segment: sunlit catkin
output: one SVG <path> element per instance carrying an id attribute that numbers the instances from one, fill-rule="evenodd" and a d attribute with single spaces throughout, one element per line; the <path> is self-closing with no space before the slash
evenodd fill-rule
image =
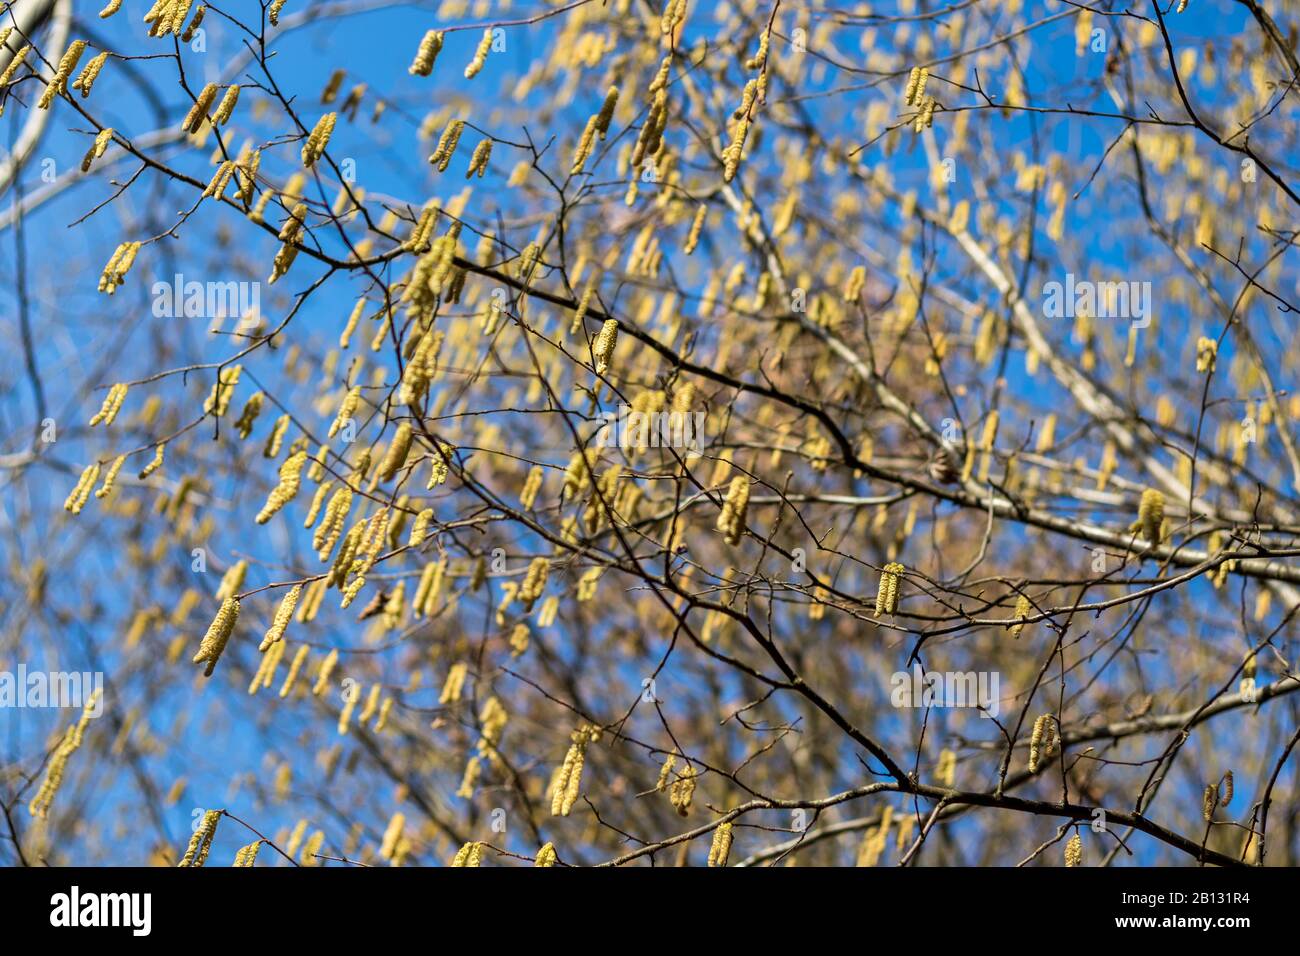
<path id="1" fill-rule="evenodd" d="M 718 826 L 714 832 L 707 862 L 709 867 L 726 867 L 733 836 L 732 831 L 733 823 L 727 822 Z"/>
<path id="2" fill-rule="evenodd" d="M 462 691 L 468 670 L 467 664 L 463 662 L 457 662 L 450 668 L 439 698 L 439 704 L 444 705 L 460 701 Z"/>
<path id="3" fill-rule="evenodd" d="M 386 482 L 395 477 L 405 463 L 412 444 L 413 432 L 409 423 L 402 422 L 398 427 L 391 443 L 379 466 L 378 473 L 380 482 Z"/>
<path id="4" fill-rule="evenodd" d="M 312 688 L 312 695 L 319 697 L 328 688 L 331 675 L 338 661 L 339 655 L 337 648 L 333 648 L 322 662 L 318 671 L 315 683 Z"/>
<path id="5" fill-rule="evenodd" d="M 253 867 L 259 851 L 265 841 L 261 839 L 259 839 L 237 851 L 233 866 L 237 868 L 249 868 Z"/>
<path id="6" fill-rule="evenodd" d="M 490 139 L 484 139 L 475 147 L 466 175 L 466 180 L 477 174 L 481 179 L 486 172 L 494 141 Z"/>
<path id="7" fill-rule="evenodd" d="M 278 606 L 271 626 L 267 631 L 259 647 L 259 651 L 264 651 L 271 645 L 281 640 L 292 617 L 302 592 L 303 585 L 299 584 L 292 587 L 285 595 Z"/>
<path id="8" fill-rule="evenodd" d="M 897 611 L 900 583 L 900 576 L 906 571 L 902 564 L 892 561 L 883 568 L 879 583 L 875 606 L 875 616 L 892 615 Z"/>
<path id="9" fill-rule="evenodd" d="M 440 31 L 428 30 L 422 38 L 414 60 L 408 69 L 410 75 L 427 76 L 431 74 L 436 58 L 442 48 L 444 40 L 444 34 Z"/>
<path id="10" fill-rule="evenodd" d="M 428 162 L 432 165 L 436 166 L 439 172 L 444 172 L 448 166 L 457 146 L 465 124 L 463 120 L 453 119 L 446 126 L 433 153 L 429 157 Z"/>
<path id="11" fill-rule="evenodd" d="M 112 140 L 114 129 L 110 127 L 106 127 L 97 134 L 92 145 L 83 158 L 80 169 L 83 173 L 88 172 L 95 160 L 101 157 Z"/>
<path id="12" fill-rule="evenodd" d="M 259 524 L 264 524 L 295 497 L 300 489 L 302 471 L 307 459 L 307 451 L 298 451 L 291 455 L 282 463 L 279 473 L 279 482 L 269 495 L 266 502 L 254 520 Z"/>
<path id="13" fill-rule="evenodd" d="M 584 724 L 571 734 L 571 744 L 566 754 L 564 761 L 553 778 L 551 786 L 552 806 L 552 816 L 568 816 L 579 794 L 586 750 L 589 744 L 599 739 L 600 734 L 599 730 Z"/>
<path id="14" fill-rule="evenodd" d="M 103 499 L 112 493 L 117 476 L 125 462 L 126 456 L 121 454 L 113 462 L 105 474 L 102 485 L 95 493 L 96 499 Z"/>
<path id="15" fill-rule="evenodd" d="M 618 332 L 618 321 L 612 318 L 606 320 L 593 342 L 592 349 L 596 372 L 603 375 L 609 368 L 617 342 Z"/>
<path id="16" fill-rule="evenodd" d="M 738 545 L 744 533 L 750 492 L 749 478 L 744 475 L 737 475 L 732 478 L 720 513 L 715 526 L 717 530 L 723 533 L 727 543 L 733 546 Z"/>
<path id="17" fill-rule="evenodd" d="M 122 285 L 141 247 L 141 243 L 128 241 L 119 244 L 105 266 L 100 278 L 98 288 L 100 292 L 111 295 Z"/>
<path id="18" fill-rule="evenodd" d="M 222 810 L 207 810 L 203 816 L 199 825 L 194 831 L 186 851 L 177 867 L 191 867 L 202 866 L 206 860 L 218 824 L 223 814 Z"/>
<path id="19" fill-rule="evenodd" d="M 360 386 L 355 386 L 347 392 L 342 401 L 336 417 L 329 430 L 328 435 L 332 439 L 344 425 L 351 420 L 358 407 L 361 396 Z"/>
<path id="20" fill-rule="evenodd" d="M 557 855 L 553 843 L 548 842 L 540 848 L 535 858 L 534 863 L 534 867 L 554 867 L 557 862 Z"/>
<path id="21" fill-rule="evenodd" d="M 531 561 L 518 593 L 518 598 L 522 604 L 525 613 L 531 611 L 534 604 L 541 596 L 544 590 L 550 569 L 550 561 L 544 557 L 537 557 Z"/>
<path id="22" fill-rule="evenodd" d="M 298 647 L 292 660 L 284 682 L 279 692 L 279 697 L 283 699 L 291 693 L 303 665 L 307 657 L 309 650 L 308 645 L 304 644 Z"/>
<path id="23" fill-rule="evenodd" d="M 682 252 L 689 256 L 694 252 L 698 244 L 707 217 L 708 207 L 702 202 L 697 209 Z"/>
<path id="24" fill-rule="evenodd" d="M 1159 544 L 1163 536 L 1164 513 L 1165 503 L 1164 495 L 1158 490 L 1149 488 L 1144 490 L 1141 496 L 1136 527 L 1141 530 L 1143 537 L 1152 544 Z"/>
<path id="25" fill-rule="evenodd" d="M 77 483 L 64 502 L 64 509 L 75 515 L 79 514 L 87 501 L 93 488 L 99 477 L 101 466 L 95 462 L 84 469 Z"/>
<path id="26" fill-rule="evenodd" d="M 71 44 L 60 60 L 53 76 L 47 84 L 37 104 L 37 108 L 43 110 L 48 108 L 56 95 L 67 95 L 68 78 L 78 62 L 86 47 L 86 41 L 78 39 Z"/>
<path id="27" fill-rule="evenodd" d="M 235 597 L 227 597 L 210 625 L 201 643 L 198 651 L 192 659 L 192 663 L 206 663 L 204 677 L 211 676 L 220 657 L 226 646 L 238 620 L 240 609 L 240 603 Z"/>
<path id="28" fill-rule="evenodd" d="M 196 133 L 204 122 L 218 92 L 218 86 L 214 83 L 208 83 L 202 90 L 182 123 L 182 129 L 191 134 Z"/>
<path id="29" fill-rule="evenodd" d="M 681 817 L 688 816 L 691 808 L 696 787 L 697 771 L 689 762 L 669 787 L 669 795 L 670 803 Z"/>
<path id="30" fill-rule="evenodd" d="M 1081 836 L 1076 832 L 1067 843 L 1064 852 L 1064 858 L 1066 867 L 1077 867 L 1082 863 L 1083 855 L 1083 848 Z"/>
<path id="31" fill-rule="evenodd" d="M 139 472 L 138 477 L 141 480 L 149 477 L 162 466 L 164 458 L 166 443 L 161 443 L 156 446 L 154 456 L 146 466 Z"/>
<path id="32" fill-rule="evenodd" d="M 531 510 L 542 487 L 544 478 L 544 472 L 541 466 L 535 465 L 529 471 L 520 494 L 520 506 L 525 510 Z"/>
<path id="33" fill-rule="evenodd" d="M 1032 613 L 1032 608 L 1028 598 L 1023 595 L 1019 595 L 1012 617 L 1021 622 L 1010 625 L 1010 631 L 1012 636 L 1018 640 L 1026 625 L 1022 622 Z"/>
<path id="34" fill-rule="evenodd" d="M 30 44 L 23 44 L 3 72 L 0 72 L 0 87 L 7 86 L 10 82 L 17 71 L 24 63 L 27 55 L 31 50 Z"/>
<path id="35" fill-rule="evenodd" d="M 302 147 L 301 156 L 302 162 L 305 167 L 310 168 L 320 159 L 324 152 L 334 129 L 337 118 L 337 113 L 331 112 L 323 115 L 318 121 Z"/>
<path id="36" fill-rule="evenodd" d="M 1218 340 L 1206 337 L 1200 337 L 1197 342 L 1196 349 L 1196 369 L 1197 373 L 1212 372 L 1216 369 Z"/>
<path id="37" fill-rule="evenodd" d="M 465 79 L 471 79 L 479 73 L 485 64 L 493 42 L 493 28 L 487 28 L 484 32 L 475 51 L 474 57 L 464 71 Z"/>
<path id="38" fill-rule="evenodd" d="M 50 758 L 42 784 L 28 806 L 29 813 L 39 819 L 46 819 L 50 806 L 62 783 L 68 760 L 80 746 L 90 720 L 98 715 L 101 709 L 100 690 L 94 690 L 86 700 L 82 713 L 76 723 L 68 727 L 58 747 Z"/>
<path id="39" fill-rule="evenodd" d="M 1036 772 L 1041 764 L 1042 760 L 1050 756 L 1056 749 L 1058 742 L 1055 718 L 1050 714 L 1042 714 L 1035 721 L 1031 735 L 1028 768 L 1031 773 Z"/>
<path id="40" fill-rule="evenodd" d="M 483 851 L 483 844 L 479 842 L 470 842 L 463 845 L 451 862 L 451 867 L 479 867 L 482 861 Z"/>

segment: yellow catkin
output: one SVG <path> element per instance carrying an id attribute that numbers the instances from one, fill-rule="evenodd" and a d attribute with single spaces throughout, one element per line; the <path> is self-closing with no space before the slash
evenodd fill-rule
<path id="1" fill-rule="evenodd" d="M 1067 843 L 1064 852 L 1065 865 L 1068 867 L 1076 867 L 1081 865 L 1083 857 L 1083 849 L 1081 836 L 1076 832 Z"/>
<path id="2" fill-rule="evenodd" d="M 240 849 L 237 853 L 233 866 L 239 868 L 249 868 L 253 867 L 259 851 L 265 841 L 260 839 Z"/>
<path id="3" fill-rule="evenodd" d="M 476 147 L 471 157 L 471 161 L 466 174 L 467 180 L 477 174 L 481 179 L 486 172 L 492 149 L 493 143 L 491 139 L 483 139 Z"/>
<path id="4" fill-rule="evenodd" d="M 531 561 L 525 577 L 519 589 L 518 598 L 523 605 L 525 613 L 529 612 L 538 598 L 542 595 L 549 574 L 550 562 L 546 557 L 537 557 Z"/>
<path id="5" fill-rule="evenodd" d="M 434 510 L 431 508 L 421 509 L 413 523 L 408 541 L 409 547 L 418 548 L 426 540 L 429 528 L 434 518 Z"/>
<path id="6" fill-rule="evenodd" d="M 1197 341 L 1196 352 L 1196 369 L 1198 373 L 1211 372 L 1215 370 L 1217 359 L 1217 340 L 1201 336 Z"/>
<path id="7" fill-rule="evenodd" d="M 240 611 L 240 603 L 235 597 L 227 597 L 210 625 L 201 643 L 198 651 L 192 659 L 192 663 L 206 663 L 204 677 L 210 677 L 237 623 Z"/>
<path id="8" fill-rule="evenodd" d="M 669 787 L 669 796 L 670 802 L 679 815 L 684 817 L 689 815 L 696 787 L 697 772 L 693 766 L 688 764 Z"/>
<path id="9" fill-rule="evenodd" d="M 253 394 L 246 403 L 239 417 L 234 424 L 241 440 L 246 440 L 251 434 L 257 418 L 262 410 L 265 400 L 264 394 L 260 391 Z"/>
<path id="10" fill-rule="evenodd" d="M 304 520 L 303 528 L 310 528 L 314 526 L 319 516 L 326 499 L 333 487 L 333 481 L 327 481 L 318 486 L 308 510 L 308 513 Z"/>
<path id="11" fill-rule="evenodd" d="M 99 281 L 98 290 L 109 295 L 113 295 L 118 287 L 124 283 L 126 275 L 130 269 L 141 247 L 141 243 L 129 241 L 119 244 L 106 264 Z"/>
<path id="12" fill-rule="evenodd" d="M 592 116 L 588 120 L 574 153 L 570 167 L 570 175 L 575 176 L 582 172 L 588 159 L 589 159 L 594 146 L 597 129 L 597 116 Z"/>
<path id="13" fill-rule="evenodd" d="M 240 87 L 237 83 L 228 87 L 221 100 L 214 115 L 214 125 L 223 125 L 229 121 L 238 102 L 240 91 Z"/>
<path id="14" fill-rule="evenodd" d="M 383 836 L 379 852 L 382 859 L 392 861 L 397 852 L 398 846 L 402 836 L 406 821 L 403 813 L 397 811 L 390 819 Z"/>
<path id="15" fill-rule="evenodd" d="M 675 764 L 677 757 L 677 753 L 675 750 L 667 756 L 661 768 L 657 781 L 655 789 L 658 792 L 663 792 L 667 789 Z"/>
<path id="16" fill-rule="evenodd" d="M 405 463 L 411 447 L 413 435 L 411 426 L 404 421 L 398 427 L 391 443 L 379 466 L 378 473 L 380 482 L 390 481 L 395 476 Z"/>
<path id="17" fill-rule="evenodd" d="M 709 867 L 726 867 L 733 836 L 731 823 L 727 822 L 719 825 L 714 832 L 707 862 Z"/>
<path id="18" fill-rule="evenodd" d="M 347 392 L 341 404 L 335 419 L 328 433 L 329 438 L 333 438 L 344 425 L 351 420 L 358 407 L 361 396 L 361 390 L 359 386 L 355 386 Z"/>
<path id="19" fill-rule="evenodd" d="M 284 682 L 279 692 L 279 697 L 283 699 L 291 693 L 303 665 L 307 657 L 309 650 L 308 645 L 304 644 L 299 646 L 292 660 Z"/>
<path id="20" fill-rule="evenodd" d="M 26 56 L 31 50 L 30 44 L 23 44 L 19 49 L 4 71 L 0 73 L 0 87 L 7 86 L 10 82 L 17 71 L 25 61 Z"/>
<path id="21" fill-rule="evenodd" d="M 1207 784 L 1203 793 L 1203 798 L 1202 811 L 1203 819 L 1207 822 L 1212 822 L 1214 813 L 1219 801 L 1219 795 L 1217 787 L 1212 784 Z"/>
<path id="22" fill-rule="evenodd" d="M 588 282 L 580 298 L 569 328 L 569 334 L 574 335 L 583 328 L 584 320 L 590 306 L 595 290 L 595 282 L 593 280 Z"/>
<path id="23" fill-rule="evenodd" d="M 80 747 L 89 722 L 94 716 L 100 702 L 100 691 L 94 691 L 86 701 L 78 721 L 67 728 L 59 745 L 51 757 L 41 786 L 28 805 L 29 814 L 39 819 L 45 819 L 48 815 L 49 808 L 62 783 L 67 763 L 72 754 Z"/>
<path id="24" fill-rule="evenodd" d="M 900 576 L 906 571 L 902 564 L 892 561 L 883 568 L 879 584 L 875 607 L 875 616 L 892 615 L 896 613 L 899 593 Z"/>
<path id="25" fill-rule="evenodd" d="M 269 495 L 265 504 L 254 520 L 259 524 L 264 524 L 295 497 L 300 489 L 302 471 L 307 459 L 307 451 L 298 451 L 291 455 L 282 463 L 279 473 L 279 482 Z"/>
<path id="26" fill-rule="evenodd" d="M 316 866 L 320 864 L 318 856 L 323 846 L 324 840 L 324 832 L 317 829 L 308 839 L 304 845 L 299 859 L 302 864 L 308 866 Z"/>
<path id="27" fill-rule="evenodd" d="M 154 456 L 148 464 L 141 471 L 137 477 L 142 480 L 147 478 L 162 466 L 164 458 L 166 443 L 162 443 L 156 446 Z"/>
<path id="28" fill-rule="evenodd" d="M 107 472 L 104 477 L 102 486 L 95 492 L 95 496 L 98 500 L 104 498 L 111 494 L 118 474 L 124 464 L 126 459 L 126 455 L 120 455 L 114 461 Z"/>
<path id="29" fill-rule="evenodd" d="M 259 651 L 264 651 L 271 645 L 282 639 L 300 598 L 303 586 L 299 584 L 291 588 L 282 599 L 278 607 L 271 626 L 267 631 L 259 647 Z"/>
<path id="30" fill-rule="evenodd" d="M 549 842 L 540 847 L 534 862 L 534 867 L 554 867 L 557 862 L 557 855 L 553 843 Z"/>
<path id="31" fill-rule="evenodd" d="M 595 364 L 596 373 L 603 375 L 609 367 L 617 344 L 618 328 L 618 321 L 614 319 L 606 319 L 592 344 L 592 352 Z"/>
<path id="32" fill-rule="evenodd" d="M 584 724 L 570 735 L 571 743 L 563 762 L 553 778 L 551 787 L 552 805 L 552 816 L 568 816 L 579 794 L 582 774 L 587 746 L 599 739 L 600 730 Z"/>
<path id="33" fill-rule="evenodd" d="M 464 71 L 465 79 L 472 79 L 481 71 L 486 62 L 487 56 L 491 49 L 493 38 L 493 29 L 488 27 L 484 32 L 475 51 L 474 57 Z"/>
<path id="34" fill-rule="evenodd" d="M 411 75 L 427 76 L 431 74 L 436 58 L 441 50 L 444 42 L 444 32 L 433 30 L 428 30 L 423 37 L 419 46 L 414 60 L 408 70 Z"/>
<path id="35" fill-rule="evenodd" d="M 483 851 L 483 844 L 479 842 L 471 842 L 465 844 L 456 854 L 451 864 L 452 867 L 479 867 L 482 861 Z"/>
<path id="36" fill-rule="evenodd" d="M 543 484 L 544 471 L 541 466 L 535 465 L 529 471 L 520 494 L 520 506 L 525 510 L 532 510 Z"/>
<path id="37" fill-rule="evenodd" d="M 101 467 L 97 462 L 84 469 L 76 485 L 66 499 L 64 505 L 64 509 L 75 515 L 80 513 L 100 475 Z"/>
<path id="38" fill-rule="evenodd" d="M 361 712 L 358 716 L 358 723 L 361 725 L 367 724 L 374 715 L 377 709 L 382 688 L 381 684 L 376 683 L 372 685 L 366 699 Z"/>
<path id="39" fill-rule="evenodd" d="M 242 366 L 234 365 L 221 370 L 211 392 L 205 401 L 204 408 L 205 414 L 211 414 L 217 417 L 225 416 L 236 387 L 242 374 Z"/>
<path id="40" fill-rule="evenodd" d="M 86 65 L 78 77 L 70 84 L 70 88 L 79 90 L 83 99 L 89 96 L 92 88 L 108 59 L 110 54 L 105 50 L 92 58 Z"/>
<path id="41" fill-rule="evenodd" d="M 955 785 L 956 759 L 956 753 L 949 749 L 943 749 L 940 753 L 936 770 L 936 778 L 942 786 L 950 788 Z"/>
<path id="42" fill-rule="evenodd" d="M 224 161 L 219 165 L 202 194 L 202 198 L 215 198 L 219 200 L 223 198 L 235 170 L 235 165 L 233 161 Z"/>
<path id="43" fill-rule="evenodd" d="M 1013 618 L 1018 619 L 1023 622 L 1025 618 L 1029 617 L 1032 612 L 1032 608 L 1028 598 L 1023 595 L 1019 595 L 1017 601 L 1013 614 Z M 1018 640 L 1025 627 L 1025 623 L 1017 623 L 1010 625 L 1011 635 Z"/>
<path id="44" fill-rule="evenodd" d="M 199 825 L 195 830 L 185 853 L 179 863 L 177 867 L 195 867 L 202 866 L 206 860 L 218 824 L 223 814 L 222 810 L 208 810 L 204 815 Z"/>
<path id="45" fill-rule="evenodd" d="M 447 168 L 458 144 L 464 125 L 464 121 L 459 119 L 452 119 L 446 126 L 433 153 L 429 157 L 428 163 L 436 166 L 439 172 L 444 172 Z"/>
<path id="46" fill-rule="evenodd" d="M 218 91 L 218 86 L 214 83 L 208 83 L 202 90 L 182 123 L 182 129 L 186 132 L 193 134 L 199 130 L 206 119 L 208 111 L 211 107 Z"/>
<path id="47" fill-rule="evenodd" d="M 98 133 L 92 145 L 85 155 L 81 165 L 81 172 L 88 172 L 95 160 L 103 155 L 114 134 L 114 128 L 106 127 Z"/>
<path id="48" fill-rule="evenodd" d="M 1163 538 L 1163 532 L 1165 501 L 1164 495 L 1158 490 L 1149 488 L 1143 491 L 1139 504 L 1138 518 L 1135 524 L 1135 530 L 1140 530 L 1144 538 L 1154 545 L 1159 544 Z"/>
<path id="49" fill-rule="evenodd" d="M 1050 714 L 1042 714 L 1036 720 L 1031 734 L 1028 769 L 1031 773 L 1037 772 L 1042 760 L 1050 756 L 1055 751 L 1058 740 L 1057 735 L 1055 718 Z"/>
<path id="50" fill-rule="evenodd" d="M 312 696 L 319 696 L 327 689 L 331 675 L 338 661 L 339 654 L 337 649 L 332 649 L 320 665 L 312 691 Z"/>
<path id="51" fill-rule="evenodd" d="M 355 709 L 356 703 L 360 695 L 359 687 L 353 686 L 346 691 L 337 726 L 338 735 L 345 735 L 349 733 L 351 717 Z"/>
<path id="52" fill-rule="evenodd" d="M 337 118 L 337 113 L 331 112 L 323 115 L 317 122 L 302 148 L 301 154 L 302 162 L 305 167 L 310 168 L 320 159 L 326 148 L 334 129 Z"/>
<path id="53" fill-rule="evenodd" d="M 468 669 L 464 662 L 457 662 L 450 668 L 439 699 L 441 705 L 458 702 L 461 696 Z"/>
<path id="54" fill-rule="evenodd" d="M 683 250 L 684 254 L 689 256 L 694 252 L 698 244 L 707 216 L 708 209 L 706 204 L 701 203 L 696 212 Z"/>
<path id="55" fill-rule="evenodd" d="M 749 478 L 744 475 L 737 475 L 732 478 L 720 513 L 716 523 L 716 530 L 723 532 L 727 543 L 734 546 L 739 544 L 745 530 L 748 504 L 750 495 Z"/>
<path id="56" fill-rule="evenodd" d="M 69 76 L 76 66 L 86 47 L 86 41 L 78 39 L 71 44 L 60 60 L 53 76 L 47 84 L 37 104 L 38 109 L 48 109 L 56 95 L 67 95 Z"/>

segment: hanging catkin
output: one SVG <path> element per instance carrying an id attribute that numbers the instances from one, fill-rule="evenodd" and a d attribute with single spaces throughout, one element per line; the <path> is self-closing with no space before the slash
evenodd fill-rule
<path id="1" fill-rule="evenodd" d="M 879 583 L 874 614 L 878 617 L 886 614 L 891 615 L 896 613 L 898 603 L 900 575 L 906 570 L 902 564 L 896 562 L 892 562 L 884 566 Z"/>
<path id="2" fill-rule="evenodd" d="M 202 641 L 199 650 L 192 659 L 192 663 L 206 663 L 204 677 L 210 677 L 237 623 L 240 611 L 240 602 L 233 596 L 225 599 Z"/>

